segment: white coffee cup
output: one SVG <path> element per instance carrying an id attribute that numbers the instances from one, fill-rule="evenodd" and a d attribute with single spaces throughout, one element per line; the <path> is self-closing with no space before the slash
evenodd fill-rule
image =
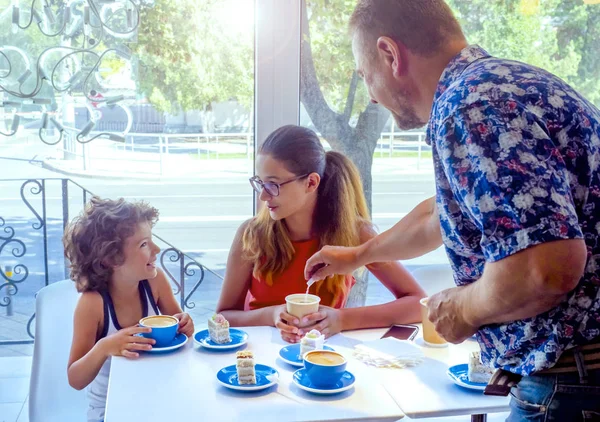
<path id="1" fill-rule="evenodd" d="M 303 317 L 310 314 L 318 312 L 320 302 L 321 298 L 318 296 L 310 294 L 298 293 L 300 294 L 292 294 L 285 297 L 286 303 L 287 313 L 296 317 L 300 320 Z"/>

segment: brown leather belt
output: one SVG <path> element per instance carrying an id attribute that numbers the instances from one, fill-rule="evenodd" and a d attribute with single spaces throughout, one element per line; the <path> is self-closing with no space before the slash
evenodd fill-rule
<path id="1" fill-rule="evenodd" d="M 551 368 L 537 372 L 531 375 L 542 375 L 568 373 L 577 373 L 579 376 L 579 382 L 584 385 L 588 383 L 588 371 L 598 369 L 600 369 L 600 338 L 597 338 L 591 343 L 573 348 L 568 350 L 563 353 L 555 365 Z M 512 388 L 518 384 L 522 377 L 516 374 L 500 369 L 496 370 L 484 391 L 484 394 L 489 395 L 507 396 Z"/>
<path id="2" fill-rule="evenodd" d="M 541 371 L 535 374 L 542 374 L 575 373 L 580 373 L 584 370 L 589 370 L 600 369 L 600 337 L 592 343 L 570 349 L 564 352 L 554 366 L 548 369 Z"/>

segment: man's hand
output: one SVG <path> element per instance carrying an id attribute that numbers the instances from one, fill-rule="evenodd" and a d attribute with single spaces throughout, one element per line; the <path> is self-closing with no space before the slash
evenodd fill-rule
<path id="1" fill-rule="evenodd" d="M 325 246 L 318 252 L 313 255 L 306 263 L 304 275 L 307 280 L 312 277 L 318 280 L 324 280 L 326 277 L 337 274 L 350 274 L 362 265 L 358 261 L 360 247 L 351 247 Z"/>
<path id="2" fill-rule="evenodd" d="M 450 343 L 458 344 L 469 338 L 477 331 L 479 327 L 473 325 L 465 320 L 461 303 L 460 291 L 466 287 L 456 287 L 444 290 L 430 297 L 427 303 L 429 314 L 429 320 L 433 323 L 438 334 Z"/>

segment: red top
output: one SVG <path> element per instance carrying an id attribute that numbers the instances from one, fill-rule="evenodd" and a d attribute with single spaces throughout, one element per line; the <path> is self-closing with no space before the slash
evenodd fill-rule
<path id="1" fill-rule="evenodd" d="M 272 286 L 267 285 L 266 282 L 256 279 L 253 275 L 249 291 L 246 298 L 244 310 L 252 310 L 285 303 L 285 297 L 290 294 L 305 293 L 307 284 L 304 275 L 304 270 L 306 262 L 311 256 L 319 250 L 319 242 L 317 238 L 305 241 L 292 242 L 295 252 L 289 265 L 282 273 L 274 277 Z M 346 287 L 346 294 L 338 299 L 337 303 L 334 304 L 333 308 L 342 308 L 345 306 L 349 292 L 356 281 L 352 275 L 347 275 L 345 279 Z M 321 302 L 322 305 L 331 306 L 333 298 L 333 294 L 327 291 L 322 287 L 320 292 Z M 316 285 L 312 285 L 309 292 L 315 294 Z"/>

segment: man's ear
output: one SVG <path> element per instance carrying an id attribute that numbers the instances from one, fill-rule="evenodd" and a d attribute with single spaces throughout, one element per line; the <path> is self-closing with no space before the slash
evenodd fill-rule
<path id="1" fill-rule="evenodd" d="M 405 65 L 399 44 L 391 38 L 386 36 L 378 37 L 377 44 L 377 49 L 379 56 L 383 59 L 383 63 L 390 68 L 395 77 L 403 74 L 405 70 Z"/>

